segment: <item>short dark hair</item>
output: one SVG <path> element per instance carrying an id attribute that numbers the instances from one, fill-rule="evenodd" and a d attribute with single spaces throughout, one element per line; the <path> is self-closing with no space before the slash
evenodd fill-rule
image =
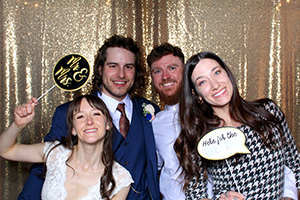
<path id="1" fill-rule="evenodd" d="M 151 68 L 152 63 L 158 60 L 164 56 L 171 54 L 174 56 L 178 57 L 182 62 L 184 65 L 184 55 L 179 47 L 171 45 L 170 43 L 163 43 L 163 44 L 155 46 L 154 47 L 153 49 L 147 57 L 147 63 L 150 68 Z"/>
<path id="2" fill-rule="evenodd" d="M 133 86 L 130 90 L 129 94 L 132 99 L 135 96 L 141 96 L 144 88 L 145 86 L 145 69 L 143 63 L 143 59 L 141 55 L 141 51 L 138 43 L 135 41 L 130 37 L 126 37 L 118 35 L 114 35 L 109 38 L 105 40 L 104 44 L 99 48 L 95 57 L 94 68 L 94 72 L 92 84 L 92 91 L 95 92 L 100 92 L 101 90 L 102 81 L 102 77 L 99 72 L 99 67 L 102 67 L 102 71 L 105 62 L 107 58 L 107 49 L 111 47 L 116 47 L 123 48 L 131 52 L 135 55 L 135 78 Z"/>

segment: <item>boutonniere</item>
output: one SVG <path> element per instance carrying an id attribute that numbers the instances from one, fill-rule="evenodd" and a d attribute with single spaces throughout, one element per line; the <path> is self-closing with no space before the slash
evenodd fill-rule
<path id="1" fill-rule="evenodd" d="M 150 104 L 143 103 L 143 105 L 142 103 L 144 117 L 150 122 L 152 122 L 153 121 L 155 117 L 154 112 L 155 114 L 155 110 L 154 107 Z"/>

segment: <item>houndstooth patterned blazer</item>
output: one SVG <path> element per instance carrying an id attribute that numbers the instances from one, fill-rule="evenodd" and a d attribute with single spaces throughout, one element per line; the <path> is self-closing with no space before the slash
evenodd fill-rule
<path id="1" fill-rule="evenodd" d="M 246 139 L 245 146 L 250 150 L 251 154 L 236 155 L 227 159 L 241 193 L 247 196 L 247 200 L 254 199 L 271 199 L 269 200 L 281 199 L 283 194 L 284 178 L 284 164 L 291 169 L 295 175 L 297 188 L 300 189 L 300 160 L 298 151 L 295 142 L 289 129 L 286 120 L 284 119 L 282 124 L 284 135 L 286 141 L 284 144 L 280 138 L 279 131 L 275 128 L 272 129 L 276 141 L 279 147 L 278 149 L 268 149 L 253 128 L 245 125 L 238 127 L 245 135 Z M 213 189 L 214 197 L 211 199 L 219 199 L 221 194 L 227 191 L 238 191 L 225 159 L 220 161 L 209 161 L 207 172 L 213 177 Z M 186 194 L 186 199 L 189 200 L 207 198 L 206 184 L 202 179 L 198 182 L 194 179 L 189 182 Z M 282 112 L 274 102 L 270 101 L 263 107 L 276 117 L 283 118 L 284 116 Z"/>

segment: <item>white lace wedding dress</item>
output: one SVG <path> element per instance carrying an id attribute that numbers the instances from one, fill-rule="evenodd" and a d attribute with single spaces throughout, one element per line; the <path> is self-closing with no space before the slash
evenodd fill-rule
<path id="1" fill-rule="evenodd" d="M 68 194 L 64 186 L 66 179 L 66 172 L 67 166 L 65 163 L 71 150 L 64 148 L 61 144 L 59 146 L 52 150 L 49 155 L 46 162 L 47 169 L 46 176 L 42 191 L 42 200 L 64 200 L 67 198 Z M 116 186 L 110 198 L 123 188 L 128 186 L 133 182 L 132 178 L 130 174 L 126 169 L 116 162 L 114 163 L 113 170 L 113 174 L 116 184 Z M 100 189 L 100 177 L 98 183 L 89 187 L 87 195 L 79 198 L 81 200 L 101 200 Z M 55 145 L 59 143 L 58 141 L 54 142 L 55 143 L 50 142 L 46 142 L 44 150 L 45 155 L 47 155 L 50 149 Z"/>

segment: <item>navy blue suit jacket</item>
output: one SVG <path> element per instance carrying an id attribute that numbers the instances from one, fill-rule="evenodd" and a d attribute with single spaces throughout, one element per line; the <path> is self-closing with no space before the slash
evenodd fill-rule
<path id="1" fill-rule="evenodd" d="M 135 182 L 131 186 L 139 193 L 137 193 L 131 189 L 128 195 L 127 199 L 133 200 L 144 199 L 149 199 L 150 195 L 153 200 L 160 200 L 159 186 L 158 183 L 157 162 L 155 148 L 155 142 L 151 123 L 144 118 L 142 104 L 144 103 L 153 105 L 157 114 L 159 109 L 156 105 L 144 98 L 135 98 L 133 101 L 133 113 L 129 132 L 125 140 L 115 127 L 113 138 L 113 148 L 116 160 L 130 172 Z M 43 171 L 42 164 L 34 164 L 31 168 L 30 174 L 18 199 L 36 200 L 41 198 L 41 191 L 44 179 L 38 178 L 38 175 Z M 61 138 L 66 136 L 68 128 L 66 120 L 67 111 L 70 101 L 57 107 L 52 120 L 52 125 L 50 131 L 46 136 L 44 140 L 47 141 L 61 140 Z M 147 188 L 143 188 L 144 185 Z"/>

